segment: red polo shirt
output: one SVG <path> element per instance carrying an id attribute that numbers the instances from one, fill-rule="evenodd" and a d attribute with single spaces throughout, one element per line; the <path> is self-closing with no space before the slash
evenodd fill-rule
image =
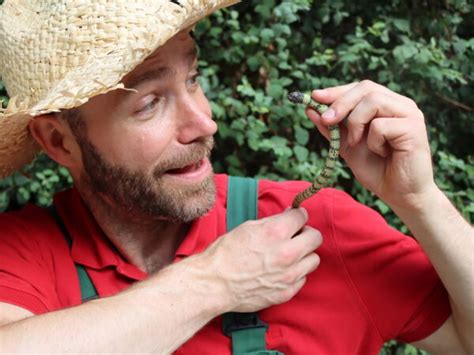
<path id="1" fill-rule="evenodd" d="M 310 216 L 308 224 L 321 231 L 325 243 L 317 250 L 321 258 L 320 267 L 308 277 L 304 288 L 289 302 L 260 311 L 261 318 L 270 325 L 267 335 L 267 347 L 289 354 L 377 354 L 384 341 L 395 338 L 409 342 L 425 338 L 443 324 L 450 314 L 448 296 L 429 261 L 416 242 L 388 226 L 380 215 L 355 201 L 343 192 L 333 189 L 324 189 L 305 204 Z M 147 276 L 118 253 L 102 232 L 83 203 L 75 189 L 56 194 L 55 204 L 74 241 L 71 251 L 56 224 L 45 210 L 30 205 L 21 210 L 0 215 L 0 301 L 17 305 L 38 314 L 80 304 L 80 291 L 74 262 L 84 265 L 101 297 L 115 294 Z M 216 204 L 207 215 L 194 222 L 188 234 L 177 251 L 175 261 L 203 250 L 226 231 L 226 209 L 227 175 L 216 175 L 217 193 Z M 261 181 L 259 185 L 259 218 L 278 213 L 289 206 L 295 194 L 307 187 L 307 183 Z M 230 340 L 221 332 L 221 318 L 217 317 L 178 350 L 175 354 L 231 354 Z"/>

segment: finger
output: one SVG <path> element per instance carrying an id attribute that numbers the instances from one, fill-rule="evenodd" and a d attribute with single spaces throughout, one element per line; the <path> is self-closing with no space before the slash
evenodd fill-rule
<path id="1" fill-rule="evenodd" d="M 299 280 L 305 277 L 309 274 L 317 269 L 320 264 L 320 259 L 319 255 L 315 253 L 311 253 L 301 260 L 296 266 L 296 272 L 299 276 L 298 279 Z"/>
<path id="2" fill-rule="evenodd" d="M 309 117 L 311 121 L 315 124 L 320 133 L 328 140 L 330 139 L 330 135 L 328 127 L 322 124 L 321 120 L 321 116 L 314 110 L 310 108 L 307 108 L 306 111 L 307 116 Z"/>
<path id="3" fill-rule="evenodd" d="M 322 122 L 321 117 L 318 113 L 311 109 L 307 109 L 306 113 L 311 120 L 316 126 L 320 133 L 329 141 L 330 139 L 330 135 L 328 127 Z M 348 145 L 348 129 L 343 125 L 339 125 L 341 138 L 340 139 L 340 153 L 343 158 L 346 151 L 347 151 Z"/>
<path id="4" fill-rule="evenodd" d="M 351 89 L 356 86 L 359 82 L 355 82 L 349 84 L 338 86 L 317 90 L 312 91 L 312 97 L 318 102 L 326 104 L 330 104 L 333 102 L 343 94 Z"/>
<path id="5" fill-rule="evenodd" d="M 302 289 L 306 282 L 306 277 L 303 277 L 297 281 L 296 282 L 291 288 L 291 293 L 292 291 L 293 295 L 290 299 L 295 295 Z"/>
<path id="6" fill-rule="evenodd" d="M 306 282 L 306 277 L 303 277 L 291 286 L 287 291 L 286 295 L 282 301 L 281 303 L 289 301 L 292 298 L 302 289 Z"/>
<path id="7" fill-rule="evenodd" d="M 296 264 L 290 268 L 281 273 L 279 282 L 285 289 L 285 285 L 290 288 L 296 285 L 310 273 L 317 269 L 320 263 L 320 257 L 316 253 L 312 253 L 307 256 Z"/>
<path id="8" fill-rule="evenodd" d="M 384 106 L 387 112 L 389 108 L 394 111 L 390 113 L 383 113 L 382 115 L 390 116 L 391 115 L 404 115 L 409 109 L 413 109 L 414 105 L 416 106 L 412 100 L 396 93 L 383 86 L 367 80 L 363 81 L 364 82 L 359 83 L 336 99 L 331 105 L 331 106 L 322 116 L 323 122 L 326 124 L 333 124 L 340 121 L 349 115 L 349 114 L 366 96 L 377 93 L 386 95 L 392 98 L 392 100 L 398 100 L 398 103 Z M 374 101 L 375 98 L 369 96 L 369 101 Z"/>
<path id="9" fill-rule="evenodd" d="M 379 92 L 374 92 L 364 96 L 360 102 L 355 107 L 349 115 L 347 120 L 348 122 L 349 135 L 348 139 L 350 147 L 351 146 L 357 145 L 362 138 L 368 123 L 373 119 L 377 117 L 390 116 L 401 117 L 407 115 L 408 112 L 404 105 L 403 101 L 385 93 Z"/>
<path id="10" fill-rule="evenodd" d="M 415 146 L 419 144 L 415 131 L 417 125 L 416 120 L 391 118 L 378 118 L 371 122 L 367 138 L 367 144 L 369 149 L 380 156 L 385 157 L 389 155 L 392 150 L 410 152 L 414 150 Z"/>
<path id="11" fill-rule="evenodd" d="M 387 120 L 383 119 L 384 118 L 380 118 L 372 121 L 370 125 L 367 141 L 368 148 L 373 152 L 377 154 L 382 157 L 386 157 L 389 155 L 390 151 L 387 140 L 385 137 L 385 124 Z"/>
<path id="12" fill-rule="evenodd" d="M 294 208 L 286 210 L 282 213 L 269 217 L 260 220 L 263 224 L 266 229 L 268 234 L 278 236 L 282 238 L 289 239 L 293 237 L 299 230 L 301 230 L 306 223 L 308 219 L 308 215 L 307 211 L 303 208 L 299 208 L 295 209 Z"/>
<path id="13" fill-rule="evenodd" d="M 294 253 L 296 256 L 295 261 L 303 259 L 304 257 L 313 252 L 322 244 L 323 240 L 321 233 L 313 228 L 305 226 L 300 233 L 299 233 L 287 243 L 284 247 L 292 254 Z"/>

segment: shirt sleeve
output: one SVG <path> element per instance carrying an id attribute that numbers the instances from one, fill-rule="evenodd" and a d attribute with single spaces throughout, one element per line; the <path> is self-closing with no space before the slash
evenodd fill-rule
<path id="1" fill-rule="evenodd" d="M 432 265 L 416 240 L 401 233 L 388 225 L 378 213 L 354 200 L 346 194 L 333 189 L 332 215 L 333 233 L 340 257 L 347 271 L 350 285 L 364 312 L 377 329 L 384 341 L 394 339 L 409 342 L 424 339 L 438 329 L 447 319 L 451 313 L 448 295 Z"/>
<path id="2" fill-rule="evenodd" d="M 0 236 L 0 302 L 12 304 L 26 309 L 35 314 L 43 313 L 59 307 L 55 287 L 54 277 L 51 273 L 51 268 L 52 258 L 45 254 L 42 246 L 27 227 L 27 223 L 23 220 L 18 218 L 12 214 L 7 213 L 0 216 L 0 223 L 1 227 Z"/>

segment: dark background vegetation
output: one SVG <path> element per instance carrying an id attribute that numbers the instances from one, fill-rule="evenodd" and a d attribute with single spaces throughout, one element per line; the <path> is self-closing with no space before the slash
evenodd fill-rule
<path id="1" fill-rule="evenodd" d="M 302 108 L 291 105 L 285 99 L 288 92 L 297 89 L 304 91 L 368 79 L 378 82 L 414 99 L 425 114 L 428 126 L 437 182 L 469 222 L 474 218 L 474 132 L 473 105 L 474 47 L 472 6 L 467 0 L 373 1 L 324 0 L 318 2 L 309 0 L 247 0 L 235 7 L 215 14 L 198 25 L 195 34 L 201 48 L 202 85 L 212 103 L 214 115 L 219 125 L 214 161 L 216 172 L 276 179 L 299 179 L 312 180 L 322 166 L 328 145 L 305 116 Z M 44 205 L 50 204 L 52 193 L 73 183 L 66 171 L 41 155 L 35 163 L 27 167 L 24 172 L 0 181 L 0 211 L 16 208 L 28 202 Z M 407 233 L 406 228 L 382 201 L 363 189 L 354 179 L 348 169 L 340 163 L 334 184 L 356 197 L 359 201 L 380 211 L 392 225 Z M 380 354 L 419 354 L 415 348 L 390 341 Z M 0 80 L 0 99 L 9 100 Z"/>

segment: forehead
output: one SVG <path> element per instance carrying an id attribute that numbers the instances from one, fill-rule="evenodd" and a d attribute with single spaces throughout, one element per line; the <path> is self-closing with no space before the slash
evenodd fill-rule
<path id="1" fill-rule="evenodd" d="M 142 78 L 156 77 L 162 70 L 164 74 L 176 71 L 177 66 L 182 65 L 191 66 L 196 59 L 196 45 L 188 30 L 179 33 L 162 46 L 156 50 L 140 64 L 123 78 L 122 82 L 126 88 L 132 88 L 131 84 L 135 83 Z M 103 95 L 99 95 L 92 98 L 88 103 L 84 104 L 82 110 L 88 111 L 88 108 L 95 109 L 101 109 L 117 107 L 124 103 L 126 99 L 134 95 L 133 92 L 124 90 L 114 90 Z"/>
<path id="2" fill-rule="evenodd" d="M 124 77 L 122 81 L 126 87 L 134 87 L 133 83 L 143 74 L 151 68 L 156 70 L 163 69 L 169 69 L 175 66 L 183 63 L 190 64 L 197 58 L 197 50 L 195 42 L 191 36 L 189 30 L 185 30 L 172 37 L 169 41 L 155 51 L 133 70 Z"/>

